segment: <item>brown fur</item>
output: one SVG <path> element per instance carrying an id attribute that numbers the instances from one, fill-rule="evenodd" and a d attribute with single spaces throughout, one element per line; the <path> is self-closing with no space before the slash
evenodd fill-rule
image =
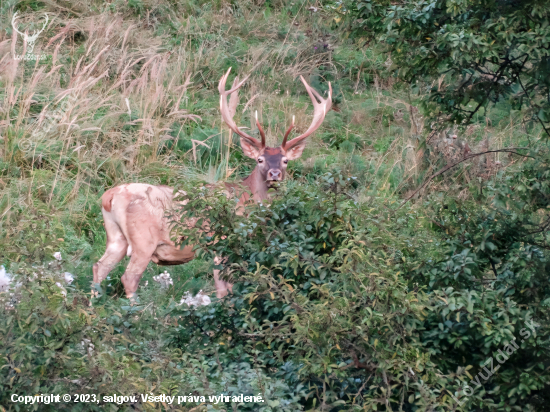
<path id="1" fill-rule="evenodd" d="M 186 263 L 194 258 L 192 247 L 178 248 L 170 238 L 168 222 L 164 216 L 166 211 L 172 207 L 172 189 L 166 186 L 155 186 L 144 184 L 126 184 L 108 190 L 102 197 L 102 210 L 107 236 L 106 252 L 93 268 L 94 276 L 94 282 L 101 283 L 116 264 L 126 255 L 130 255 L 130 262 L 125 273 L 122 278 L 127 294 L 133 294 L 137 288 L 140 278 L 148 263 L 152 260 L 158 264 L 171 265 Z"/>
<path id="2" fill-rule="evenodd" d="M 130 261 L 122 278 L 127 296 L 131 297 L 137 290 L 142 274 L 150 261 L 163 265 L 176 265 L 186 263 L 194 258 L 193 246 L 187 246 L 180 250 L 170 238 L 169 222 L 164 215 L 175 205 L 173 189 L 167 186 L 156 186 L 138 183 L 119 185 L 107 190 L 102 197 L 102 211 L 107 238 L 106 252 L 93 267 L 93 283 L 101 283 L 109 273 L 126 255 L 130 256 Z M 243 215 L 245 205 L 253 201 L 260 202 L 266 199 L 271 182 L 284 180 L 288 160 L 294 159 L 300 156 L 304 146 L 303 141 L 289 153 L 280 147 L 276 148 L 256 148 L 241 140 L 244 153 L 250 154 L 258 163 L 252 173 L 241 183 L 225 183 L 226 195 L 240 198 L 236 206 L 236 213 Z M 219 278 L 220 271 L 216 269 L 214 273 L 214 280 L 218 298 L 224 297 L 233 285 Z M 202 229 L 208 231 L 208 221 Z M 194 225 L 194 220 L 190 219 L 187 224 Z M 219 256 L 215 261 L 222 262 Z M 251 192 L 252 197 L 243 187 Z"/>
<path id="3" fill-rule="evenodd" d="M 108 212 L 112 211 L 111 210 L 111 203 L 114 195 L 116 191 L 114 187 L 113 189 L 110 189 L 106 192 L 104 194 L 101 199 L 102 199 L 102 208 Z"/>
<path id="4" fill-rule="evenodd" d="M 172 188 L 165 186 L 155 186 L 146 184 L 132 183 L 115 187 L 105 192 L 101 199 L 104 224 L 107 234 L 106 252 L 93 267 L 93 282 L 100 284 L 109 273 L 126 255 L 130 256 L 130 262 L 122 278 L 127 296 L 131 297 L 136 291 L 143 272 L 150 261 L 163 265 L 177 265 L 187 263 L 195 257 L 192 245 L 179 249 L 170 238 L 170 227 L 165 213 L 173 208 L 175 202 Z M 265 178 L 257 169 L 242 183 L 225 183 L 226 195 L 239 197 L 236 210 L 236 214 L 244 214 L 244 205 L 253 200 L 243 187 L 250 190 L 254 195 L 254 200 L 260 201 L 266 198 L 267 192 Z M 214 279 L 218 297 L 222 297 L 232 290 L 231 283 L 219 279 L 220 270 L 214 270 Z M 266 165 L 274 165 L 268 155 L 264 155 Z M 189 219 L 188 224 L 193 226 L 196 219 Z M 276 161 L 283 161 L 278 152 Z M 208 222 L 205 222 L 204 230 L 208 231 Z M 279 179 L 284 178 L 284 173 L 279 173 Z"/>

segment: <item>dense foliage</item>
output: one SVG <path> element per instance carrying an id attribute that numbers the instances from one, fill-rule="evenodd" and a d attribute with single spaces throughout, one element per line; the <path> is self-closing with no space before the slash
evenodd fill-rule
<path id="1" fill-rule="evenodd" d="M 485 115 L 489 106 L 505 102 L 515 111 L 526 107 L 525 120 L 535 120 L 550 135 L 550 10 L 545 0 L 516 1 L 512 0 L 478 0 L 474 1 L 436 0 L 408 1 L 396 3 L 383 0 L 361 0 L 351 4 L 352 18 L 361 20 L 354 22 L 355 29 L 375 40 L 384 42 L 390 52 L 394 67 L 400 78 L 416 86 L 425 83 L 430 92 L 427 96 L 426 109 L 436 116 L 438 111 L 449 116 L 448 120 L 460 123 L 471 121 L 476 114 Z"/>
<path id="2" fill-rule="evenodd" d="M 547 234 L 543 231 L 549 221 L 536 212 L 548 206 L 548 184 L 531 176 L 544 177 L 548 172 L 548 151 L 541 152 L 537 161 L 514 181 L 491 189 L 496 202 L 490 207 L 431 202 L 425 206 L 434 211 L 434 221 L 442 230 L 442 253 L 425 246 L 428 236 L 412 210 L 382 211 L 367 204 L 360 205 L 350 197 L 354 180 L 335 173 L 323 177 L 316 188 L 295 185 L 269 206 L 260 205 L 245 218 L 234 219 L 232 201 L 201 191 L 185 208 L 192 214 L 215 204 L 207 214 L 213 232 L 206 236 L 182 226 L 181 233 L 188 236 L 188 242 L 205 244 L 205 250 L 226 256 L 231 264 L 229 273 L 238 283 L 238 292 L 222 315 L 207 321 L 194 318 L 184 323 L 195 337 L 184 334 L 186 347 L 203 344 L 203 331 L 215 329 L 214 337 L 224 343 L 224 354 L 231 359 L 244 357 L 276 370 L 299 369 L 297 380 L 319 395 L 321 405 L 355 404 L 361 394 L 363 407 L 374 408 L 380 403 L 410 410 L 436 408 L 452 409 L 453 401 L 449 395 L 461 390 L 460 380 L 480 372 L 494 353 L 513 340 L 524 337 L 514 359 L 500 366 L 499 373 L 483 384 L 465 405 L 470 409 L 539 407 L 545 402 L 544 389 L 550 378 L 544 369 L 550 360 L 544 348 L 548 339 L 547 316 L 550 294 Z M 520 189 L 524 195 L 509 203 L 509 191 Z M 531 326 L 527 339 L 522 329 Z M 362 391 L 369 380 L 369 390 Z M 414 377 L 421 372 L 421 381 Z"/>
<path id="3" fill-rule="evenodd" d="M 414 392 L 414 380 L 409 384 L 411 368 L 421 371 L 432 365 L 428 356 L 419 352 L 415 344 L 414 331 L 420 327 L 422 315 L 427 303 L 422 292 L 408 290 L 398 273 L 406 256 L 416 255 L 417 251 L 402 254 L 418 222 L 403 210 L 399 219 L 392 219 L 393 224 L 401 226 L 400 235 L 392 237 L 392 230 L 380 225 L 389 215 L 349 198 L 349 194 L 353 189 L 354 179 L 335 172 L 319 179 L 318 186 L 295 184 L 285 190 L 272 204 L 256 206 L 246 218 L 235 219 L 233 211 L 234 201 L 201 191 L 185 206 L 193 214 L 209 205 L 214 206 L 207 214 L 214 237 L 206 236 L 182 226 L 181 232 L 193 243 L 203 241 L 206 250 L 227 256 L 237 291 L 217 317 L 207 320 L 193 317 L 184 323 L 188 334 L 180 335 L 186 348 L 202 346 L 204 330 L 215 330 L 214 340 L 224 343 L 222 351 L 227 358 L 243 359 L 265 368 L 271 368 L 291 383 L 300 384 L 312 400 L 305 403 L 328 411 L 338 405 L 353 404 L 373 408 L 384 398 L 383 404 L 392 400 L 392 394 L 388 390 L 388 378 L 402 384 L 395 388 L 397 398 Z M 368 381 L 370 391 L 365 390 Z"/>
<path id="4" fill-rule="evenodd" d="M 521 204 L 504 207 L 508 186 L 494 187 L 495 203 L 491 208 L 432 201 L 426 204 L 442 234 L 430 233 L 431 223 L 411 208 L 385 210 L 375 206 L 377 202 L 358 203 L 351 195 L 355 181 L 335 171 L 320 178 L 317 185 L 288 184 L 270 205 L 253 206 L 247 218 L 233 216 L 234 202 L 223 195 L 199 189 L 184 208 L 191 214 L 211 220 L 209 235 L 183 225 L 177 233 L 193 243 L 203 244 L 206 253 L 220 253 L 227 257 L 227 273 L 236 283 L 234 296 L 198 310 L 172 301 L 149 308 L 103 298 L 104 305 L 88 307 L 88 300 L 69 287 L 67 300 L 53 282 L 61 267 L 55 264 L 42 269 L 19 267 L 20 279 L 25 279 L 20 304 L 7 312 L 3 329 L 3 403 L 14 393 L 53 392 L 112 394 L 115 384 L 117 393 L 138 396 L 142 393 L 253 394 L 262 393 L 268 404 L 260 409 L 255 405 L 240 405 L 239 410 L 298 410 L 305 406 L 331 411 L 339 406 L 354 409 L 451 410 L 460 401 L 465 409 L 523 410 L 544 405 L 548 381 L 548 311 L 549 299 L 547 234 L 521 232 L 526 225 L 515 212 L 540 207 L 541 196 L 548 199 L 548 185 L 539 185 L 530 176 L 548 171 L 547 159 L 534 164 L 512 184 L 523 185 Z M 466 401 L 460 392 L 464 383 L 470 382 L 507 343 L 523 338 L 516 353 L 487 382 L 476 378 L 481 384 Z M 530 224 L 548 224 L 536 218 L 536 213 L 524 213 L 534 219 Z M 196 213 L 211 207 L 205 215 Z"/>

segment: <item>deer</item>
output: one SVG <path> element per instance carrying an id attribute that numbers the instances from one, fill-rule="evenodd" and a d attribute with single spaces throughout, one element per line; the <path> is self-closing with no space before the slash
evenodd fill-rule
<path id="1" fill-rule="evenodd" d="M 93 288 L 98 287 L 115 266 L 127 255 L 130 260 L 121 279 L 127 298 L 134 299 L 143 273 L 150 261 L 164 266 L 185 264 L 195 258 L 194 245 L 187 245 L 180 249 L 170 237 L 170 223 L 165 213 L 176 205 L 178 195 L 172 187 L 137 183 L 128 183 L 108 189 L 101 197 L 102 212 L 107 238 L 105 254 L 93 266 Z M 218 88 L 220 95 L 220 108 L 222 119 L 229 129 L 240 137 L 240 145 L 245 155 L 255 160 L 256 166 L 250 175 L 238 183 L 224 182 L 226 196 L 239 196 L 234 213 L 243 215 L 245 205 L 251 202 L 260 203 L 269 199 L 268 190 L 285 179 L 288 162 L 299 158 L 302 154 L 306 145 L 306 138 L 314 133 L 322 124 L 326 114 L 332 108 L 332 88 L 329 81 L 328 97 L 325 99 L 300 76 L 314 107 L 313 119 L 307 130 L 302 134 L 290 140 L 288 138 L 295 125 L 295 117 L 284 135 L 281 145 L 277 147 L 266 147 L 266 136 L 256 115 L 256 123 L 261 139 L 254 138 L 239 128 L 233 119 L 238 101 L 238 91 L 250 75 L 239 81 L 237 76 L 230 90 L 226 90 L 226 84 L 231 68 L 220 79 Z M 217 298 L 221 299 L 232 292 L 232 284 L 219 278 L 220 270 L 214 269 L 214 280 Z M 216 256 L 213 261 L 218 266 L 222 261 L 222 257 Z"/>

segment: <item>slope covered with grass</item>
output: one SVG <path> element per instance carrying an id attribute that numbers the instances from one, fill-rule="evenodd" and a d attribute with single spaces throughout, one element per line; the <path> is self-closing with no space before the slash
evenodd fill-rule
<path id="1" fill-rule="evenodd" d="M 439 127 L 434 113 L 424 113 L 416 106 L 430 84 L 403 85 L 392 77 L 392 58 L 360 37 L 348 37 L 343 26 L 341 4 L 298 2 L 151 2 L 131 0 L 107 3 L 91 1 L 2 2 L 0 45 L 0 261 L 21 285 L 13 296 L 3 294 L 0 353 L 0 406 L 15 411 L 11 393 L 173 394 L 203 396 L 226 394 L 262 395 L 266 402 L 254 405 L 183 403 L 178 410 L 407 410 L 543 410 L 548 394 L 548 309 L 550 294 L 548 279 L 548 153 L 539 131 L 503 102 L 467 128 Z M 165 291 L 151 279 L 166 269 L 151 263 L 141 281 L 139 306 L 128 306 L 119 281 L 128 259 L 121 262 L 104 285 L 104 295 L 90 302 L 91 267 L 104 252 L 106 239 L 98 200 L 105 190 L 127 181 L 165 184 L 185 189 L 193 197 L 186 210 L 192 214 L 207 208 L 220 241 L 187 265 L 168 268 L 175 283 Z M 319 131 L 310 138 L 301 159 L 289 163 L 289 176 L 270 208 L 254 207 L 247 220 L 231 214 L 232 204 L 215 196 L 198 197 L 200 183 L 241 179 L 254 168 L 254 162 L 243 155 L 237 140 L 221 122 L 217 84 L 229 67 L 233 76 L 251 76 L 241 90 L 235 120 L 258 136 L 253 118 L 256 111 L 272 146 L 278 146 L 294 115 L 298 134 L 308 129 L 313 109 L 298 76 L 302 75 L 323 95 L 331 82 L 334 92 L 333 107 Z M 213 249 L 229 258 L 225 271 L 236 280 L 235 296 L 198 310 L 177 306 L 185 290 L 212 292 Z M 492 377 L 476 386 L 470 383 L 494 353 L 526 329 L 532 331 L 515 354 Z M 19 11 L 21 27 L 35 27 L 47 12 L 49 20 L 32 53 L 47 56 L 39 60 L 15 60 L 25 47 L 10 25 L 14 11 Z M 98 408 L 152 410 L 166 408 L 159 403 L 77 405 L 84 411 Z M 492 153 L 461 162 L 467 147 L 470 152 L 529 147 L 532 152 Z M 66 270 L 76 276 L 73 284 L 62 289 L 54 283 Z M 207 241 L 196 233 L 181 230 L 198 244 Z M 468 382 L 476 391 L 466 399 L 462 389 Z M 71 410 L 71 404 L 40 407 Z M 456 163 L 447 173 L 436 173 Z"/>

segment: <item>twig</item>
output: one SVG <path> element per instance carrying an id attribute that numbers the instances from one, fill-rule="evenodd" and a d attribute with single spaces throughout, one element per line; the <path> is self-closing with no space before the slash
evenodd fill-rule
<path id="1" fill-rule="evenodd" d="M 533 158 L 535 157 L 528 155 L 521 154 L 514 150 L 525 149 L 527 148 L 508 148 L 506 149 L 491 150 L 478 153 L 473 153 L 466 156 L 462 159 L 446 166 L 442 168 L 438 171 L 429 177 L 421 186 L 405 199 L 395 210 L 397 210 L 405 204 L 419 192 L 429 184 L 433 179 L 442 174 L 461 163 L 466 161 L 472 158 L 489 153 L 507 152 L 521 156 Z"/>
<path id="2" fill-rule="evenodd" d="M 356 399 L 360 394 L 362 392 L 366 385 L 369 381 L 373 375 L 370 375 L 365 381 L 359 389 L 358 391 L 355 395 L 353 400 L 353 404 L 355 404 Z"/>

